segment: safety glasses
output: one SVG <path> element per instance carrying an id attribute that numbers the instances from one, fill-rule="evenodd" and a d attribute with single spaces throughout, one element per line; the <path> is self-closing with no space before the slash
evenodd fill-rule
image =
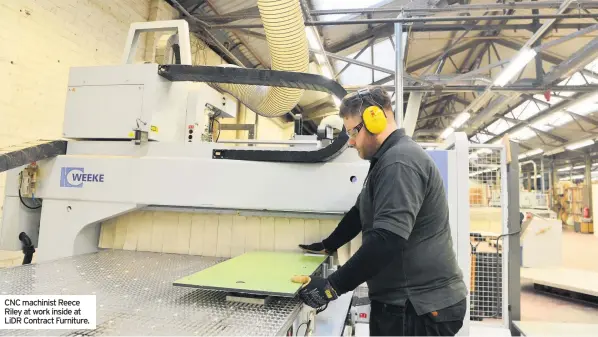
<path id="1" fill-rule="evenodd" d="M 364 125 L 363 121 L 358 124 L 358 125 L 351 129 L 347 130 L 347 132 L 346 132 L 350 138 L 354 138 L 357 137 L 358 134 Z"/>

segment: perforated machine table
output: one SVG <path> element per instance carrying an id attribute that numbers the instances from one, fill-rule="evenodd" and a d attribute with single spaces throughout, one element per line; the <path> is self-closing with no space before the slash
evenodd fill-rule
<path id="1" fill-rule="evenodd" d="M 96 295 L 97 319 L 97 329 L 90 330 L 0 330 L 0 335 L 216 335 L 284 335 L 301 309 L 300 300 L 291 298 L 278 298 L 266 307 L 254 304 L 233 303 L 225 301 L 226 293 L 172 286 L 172 281 L 213 265 L 224 259 L 196 256 L 110 250 L 76 256 L 48 262 L 0 270 L 0 294 L 22 295 Z"/>

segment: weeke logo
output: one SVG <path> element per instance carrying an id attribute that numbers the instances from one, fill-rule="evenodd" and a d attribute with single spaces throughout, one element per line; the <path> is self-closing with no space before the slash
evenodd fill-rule
<path id="1" fill-rule="evenodd" d="M 72 167 L 61 167 L 61 176 L 60 187 L 70 187 L 79 188 L 83 187 L 83 182 L 104 182 L 104 174 L 92 174 L 84 172 L 84 168 Z"/>

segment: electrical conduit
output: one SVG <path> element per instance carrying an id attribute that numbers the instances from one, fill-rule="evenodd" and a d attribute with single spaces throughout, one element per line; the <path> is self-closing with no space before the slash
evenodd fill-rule
<path id="1" fill-rule="evenodd" d="M 299 72 L 308 72 L 309 62 L 309 53 L 302 11 L 298 0 L 258 0 L 258 6 L 265 31 L 271 57 L 272 70 Z M 300 89 L 264 86 L 255 86 L 242 84 L 208 83 L 213 87 L 227 92 L 236 98 L 242 103 L 258 114 L 267 117 L 278 117 L 287 113 L 295 107 L 299 101 L 304 90 Z M 234 67 L 236 65 L 225 65 Z"/>

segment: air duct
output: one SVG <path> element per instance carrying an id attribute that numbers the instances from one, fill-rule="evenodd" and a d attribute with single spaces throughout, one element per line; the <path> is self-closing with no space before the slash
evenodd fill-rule
<path id="1" fill-rule="evenodd" d="M 308 73 L 309 59 L 308 42 L 306 36 L 304 22 L 299 0 L 258 0 L 258 6 L 265 31 L 272 61 L 271 66 L 272 70 Z M 279 117 L 291 111 L 299 102 L 304 90 L 300 89 L 265 86 L 257 86 L 241 84 L 209 83 L 212 87 L 229 93 L 257 114 L 267 117 Z M 235 67 L 237 65 L 225 65 Z"/>

